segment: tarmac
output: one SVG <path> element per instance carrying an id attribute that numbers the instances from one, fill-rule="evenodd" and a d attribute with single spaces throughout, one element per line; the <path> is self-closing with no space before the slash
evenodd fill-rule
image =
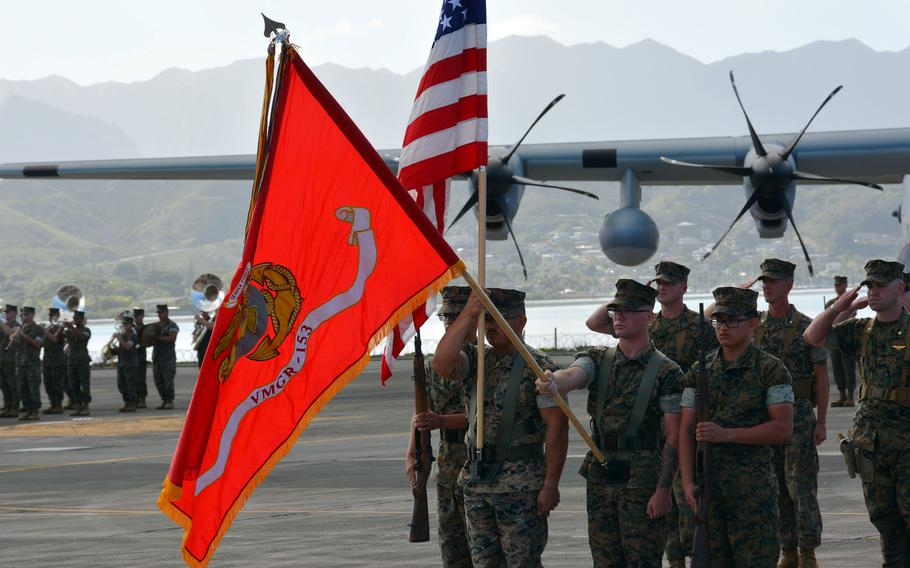
<path id="1" fill-rule="evenodd" d="M 127 416 L 116 411 L 121 404 L 113 369 L 93 370 L 91 418 L 43 417 L 40 422 L 0 421 L 0 565 L 15 567 L 48 566 L 183 567 L 179 549 L 183 531 L 158 510 L 155 503 L 177 441 L 197 374 L 194 367 L 178 368 L 176 411 L 145 410 Z M 413 395 L 409 361 L 398 361 L 395 375 L 385 387 L 380 386 L 378 362 L 372 362 L 366 371 L 330 402 L 301 437 L 296 446 L 251 497 L 221 543 L 210 566 L 441 566 L 435 527 L 435 492 L 430 491 L 431 542 L 414 544 L 407 541 L 412 499 L 403 466 Z M 828 414 L 828 439 L 820 448 L 819 498 L 824 522 L 823 543 L 817 552 L 822 567 L 869 567 L 882 565 L 878 535 L 867 516 L 859 479 L 848 479 L 834 433 L 848 430 L 854 408 L 832 408 Z M 574 431 L 560 487 L 562 502 L 549 518 L 549 541 L 542 560 L 546 566 L 590 566 L 583 480 L 577 473 L 586 447 Z M 585 396 L 576 394 L 569 403 L 586 424 Z"/>

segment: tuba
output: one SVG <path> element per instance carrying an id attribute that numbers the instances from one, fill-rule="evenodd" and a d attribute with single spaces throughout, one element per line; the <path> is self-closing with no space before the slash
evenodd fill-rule
<path id="1" fill-rule="evenodd" d="M 196 278 L 192 286 L 190 299 L 196 312 L 197 321 L 193 331 L 191 348 L 195 351 L 210 331 L 201 321 L 202 313 L 211 314 L 219 308 L 225 297 L 224 286 L 222 280 L 213 274 L 205 273 Z"/>
<path id="2" fill-rule="evenodd" d="M 81 290 L 76 286 L 72 284 L 66 284 L 59 287 L 52 300 L 52 307 L 60 309 L 60 322 L 72 322 L 74 310 L 84 311 L 85 307 L 85 298 Z"/>

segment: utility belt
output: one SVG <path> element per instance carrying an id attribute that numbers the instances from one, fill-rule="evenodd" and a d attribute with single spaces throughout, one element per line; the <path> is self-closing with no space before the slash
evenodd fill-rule
<path id="1" fill-rule="evenodd" d="M 855 444 L 850 433 L 844 434 L 838 433 L 839 446 L 840 450 L 844 457 L 849 478 L 855 478 L 858 473 L 862 481 L 868 483 L 874 483 L 885 486 L 895 486 L 895 481 L 889 476 L 881 473 L 875 466 L 875 453 L 861 448 Z"/>
<path id="2" fill-rule="evenodd" d="M 910 406 L 910 387 L 882 387 L 861 383 L 859 390 L 859 400 L 879 400 L 893 402 L 903 406 Z"/>
<path id="3" fill-rule="evenodd" d="M 465 429 L 440 429 L 440 437 L 444 442 L 449 443 L 457 443 L 464 444 L 464 441 L 467 430 Z"/>
<path id="4" fill-rule="evenodd" d="M 658 446 L 656 437 L 644 437 L 638 434 L 630 435 L 624 433 L 620 434 L 614 433 L 601 433 L 592 425 L 592 432 L 600 450 L 604 452 L 615 451 L 640 450 L 656 450 Z"/>
<path id="5" fill-rule="evenodd" d="M 507 448 L 485 447 L 481 449 L 471 446 L 468 453 L 468 462 L 484 462 L 489 463 L 493 462 L 514 461 L 529 461 L 545 457 L 544 456 L 543 444 L 527 444 Z"/>

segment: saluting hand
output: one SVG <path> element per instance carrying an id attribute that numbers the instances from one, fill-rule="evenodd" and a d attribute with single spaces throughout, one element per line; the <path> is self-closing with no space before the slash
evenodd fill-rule
<path id="1" fill-rule="evenodd" d="M 724 443 L 729 441 L 730 430 L 712 422 L 701 422 L 696 425 L 696 440 L 699 442 L 720 443 Z"/>
<path id="2" fill-rule="evenodd" d="M 855 300 L 857 300 L 861 286 L 857 286 L 851 290 L 841 295 L 831 306 L 835 313 L 840 313 L 846 310 L 850 309 Z M 866 305 L 868 305 L 868 301 L 866 298 Z"/>
<path id="3" fill-rule="evenodd" d="M 760 277 L 755 277 L 739 285 L 739 288 L 745 289 L 749 289 L 753 287 L 758 281 Z"/>

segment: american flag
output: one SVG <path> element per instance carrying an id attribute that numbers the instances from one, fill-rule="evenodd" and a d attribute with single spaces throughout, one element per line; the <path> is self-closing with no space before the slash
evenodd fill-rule
<path id="1" fill-rule="evenodd" d="M 451 178 L 486 164 L 488 154 L 487 139 L 486 20 L 485 0 L 444 0 L 440 14 L 433 43 L 416 95 L 402 145 L 398 177 L 439 231 L 443 233 Z M 400 322 L 387 339 L 382 364 L 381 376 L 384 383 L 391 375 L 391 364 L 435 308 L 435 301 L 431 301 Z"/>

